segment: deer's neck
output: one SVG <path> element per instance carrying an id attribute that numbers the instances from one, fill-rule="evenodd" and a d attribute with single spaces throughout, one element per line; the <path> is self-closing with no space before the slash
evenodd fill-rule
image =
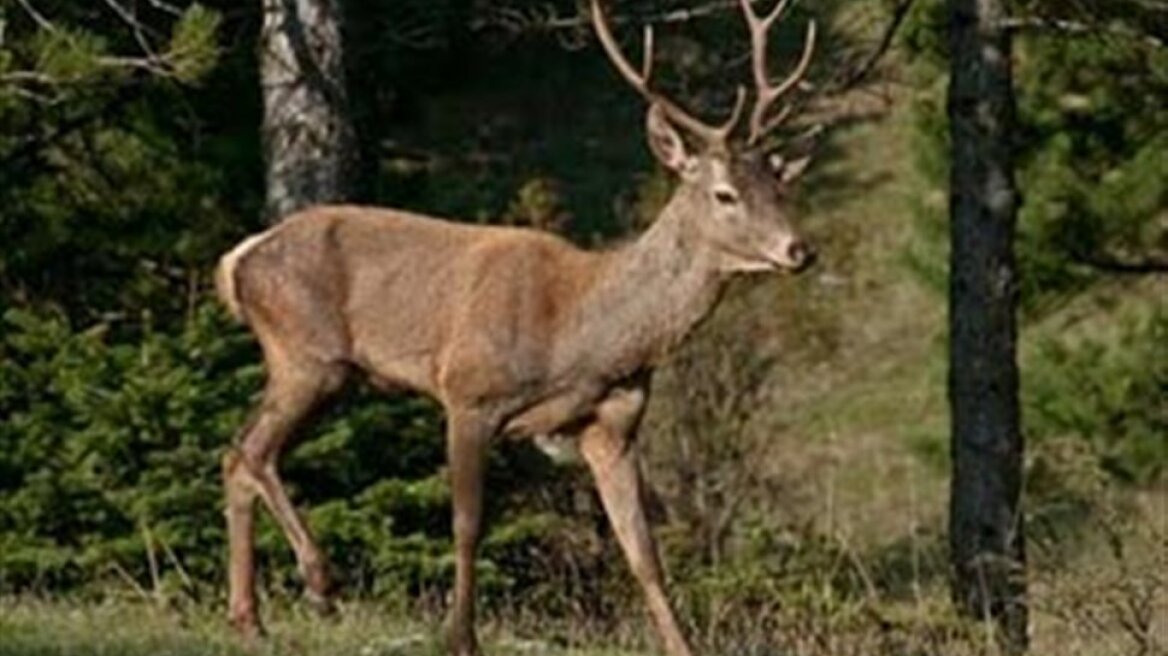
<path id="1" fill-rule="evenodd" d="M 682 190 L 677 194 L 651 227 L 635 241 L 606 255 L 596 282 L 581 302 L 576 336 L 592 358 L 603 357 L 606 362 L 597 362 L 598 369 L 616 376 L 623 376 L 655 364 L 685 338 L 697 324 L 711 312 L 720 295 L 725 278 L 715 267 L 714 255 L 700 245 L 690 227 L 697 218 L 685 210 L 689 205 Z"/>

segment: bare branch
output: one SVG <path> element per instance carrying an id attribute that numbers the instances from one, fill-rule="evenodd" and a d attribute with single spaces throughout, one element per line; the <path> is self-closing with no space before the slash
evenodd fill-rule
<path id="1" fill-rule="evenodd" d="M 0 75 L 0 84 L 18 84 L 33 83 L 37 84 L 50 85 L 58 83 L 57 79 L 44 73 L 36 71 L 11 71 Z"/>
<path id="2" fill-rule="evenodd" d="M 1072 35 L 1108 35 L 1121 37 L 1139 42 L 1152 47 L 1161 48 L 1168 47 L 1164 40 L 1152 34 L 1140 31 L 1117 24 L 1092 24 L 1073 20 L 1039 17 L 1012 17 L 1001 22 L 1001 27 L 1017 32 L 1033 31 L 1038 32 L 1059 32 Z"/>
<path id="3" fill-rule="evenodd" d="M 161 0 L 147 0 L 148 4 L 159 10 L 177 17 L 181 17 L 184 13 L 182 9 L 169 3 L 164 2 Z"/>
<path id="4" fill-rule="evenodd" d="M 1163 275 L 1168 274 L 1168 257 L 1149 256 L 1134 258 L 1123 258 L 1107 253 L 1087 253 L 1072 255 L 1073 261 L 1092 268 L 1104 273 L 1123 275 Z"/>
<path id="5" fill-rule="evenodd" d="M 591 19 L 585 14 L 560 17 L 550 5 L 543 9 L 534 8 L 527 11 L 506 7 L 495 8 L 487 17 L 474 19 L 470 24 L 470 28 L 475 31 L 497 28 L 516 36 L 560 31 L 587 30 L 591 24 Z M 611 16 L 610 21 L 614 26 L 634 22 L 652 25 L 683 23 L 699 18 L 733 10 L 738 6 L 736 0 L 716 0 L 706 4 L 691 8 L 676 9 L 649 16 Z"/>
<path id="6" fill-rule="evenodd" d="M 36 22 L 39 27 L 48 31 L 56 31 L 55 25 L 47 19 L 34 8 L 28 0 L 16 0 L 29 16 Z"/>
<path id="7" fill-rule="evenodd" d="M 145 71 L 160 77 L 174 77 L 174 70 L 169 66 L 171 58 L 164 56 L 130 57 L 122 56 L 105 56 L 97 59 L 98 64 L 107 68 L 135 69 Z"/>
<path id="8" fill-rule="evenodd" d="M 860 102 L 858 111 L 852 102 L 843 103 L 851 107 L 840 110 L 840 99 L 851 97 L 851 92 L 860 91 L 865 83 L 878 71 L 880 63 L 891 51 L 895 40 L 916 0 L 898 0 L 876 42 L 863 56 L 848 59 L 860 62 L 852 66 L 842 65 L 839 74 L 816 87 L 807 85 L 800 87 L 811 93 L 804 93 L 792 102 L 787 111 L 800 114 L 810 123 L 803 135 L 794 139 L 813 143 L 825 129 L 845 121 L 884 113 L 884 109 L 875 109 L 871 101 Z M 887 98 L 880 104 L 887 106 Z"/>
<path id="9" fill-rule="evenodd" d="M 833 86 L 839 89 L 846 89 L 854 87 L 866 80 L 890 49 L 896 35 L 916 0 L 900 0 L 894 9 L 888 25 L 884 31 L 876 46 L 862 61 L 860 65 L 848 72 L 846 76 Z"/>
<path id="10" fill-rule="evenodd" d="M 115 0 L 103 0 L 123 21 L 129 25 L 139 46 L 148 56 L 152 58 L 156 57 L 155 53 L 145 35 L 146 27 L 139 21 L 134 13 L 121 5 Z"/>

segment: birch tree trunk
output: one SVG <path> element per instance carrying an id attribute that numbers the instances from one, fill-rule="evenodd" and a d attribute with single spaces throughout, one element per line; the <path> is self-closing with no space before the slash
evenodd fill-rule
<path id="1" fill-rule="evenodd" d="M 950 542 L 954 598 L 961 611 L 995 622 L 1000 645 L 1010 654 L 1026 650 L 1028 614 L 1026 595 L 1024 532 L 1019 504 L 1023 447 L 1018 396 L 1016 302 L 1018 283 L 1013 248 L 1019 198 L 1015 184 L 1012 146 L 1015 118 L 1010 32 L 1004 27 L 1008 0 L 950 0 L 950 46 L 952 70 L 949 97 L 949 112 L 952 147 L 951 195 L 950 326 L 949 400 L 951 409 L 952 481 L 950 511 Z"/>
<path id="2" fill-rule="evenodd" d="M 263 24 L 260 42 L 260 73 L 264 102 L 263 132 L 266 163 L 266 216 L 269 222 L 276 222 L 291 212 L 312 204 L 352 200 L 356 155 L 354 131 L 345 83 L 340 0 L 263 0 Z"/>

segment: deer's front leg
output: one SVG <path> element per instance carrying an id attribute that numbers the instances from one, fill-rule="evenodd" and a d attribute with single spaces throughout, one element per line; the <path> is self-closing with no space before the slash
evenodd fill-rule
<path id="1" fill-rule="evenodd" d="M 450 413 L 448 428 L 448 461 L 451 480 L 453 507 L 453 529 L 455 546 L 456 574 L 453 601 L 449 622 L 449 650 L 456 656 L 479 656 L 479 650 L 474 627 L 475 609 L 475 580 L 474 561 L 481 530 L 483 502 L 483 481 L 487 449 L 495 426 L 474 413 Z"/>
<path id="2" fill-rule="evenodd" d="M 596 422 L 585 429 L 580 438 L 580 451 L 593 473 L 604 506 L 615 534 L 625 554 L 632 572 L 642 587 L 651 614 L 669 656 L 690 656 L 691 652 L 682 634 L 665 591 L 662 571 L 655 544 L 644 509 L 642 483 L 637 453 L 633 440 L 644 401 L 644 394 L 635 389 L 602 405 Z"/>

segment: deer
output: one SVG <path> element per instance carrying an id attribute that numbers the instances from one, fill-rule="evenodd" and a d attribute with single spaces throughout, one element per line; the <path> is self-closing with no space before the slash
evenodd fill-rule
<path id="1" fill-rule="evenodd" d="M 257 498 L 272 513 L 293 549 L 309 603 L 327 612 L 333 595 L 326 558 L 287 494 L 277 467 L 281 451 L 310 415 L 358 373 L 385 392 L 413 391 L 437 399 L 446 417 L 445 439 L 451 496 L 455 575 L 446 629 L 449 654 L 479 656 L 475 628 L 475 552 L 483 530 L 484 468 L 489 449 L 501 439 L 566 440 L 589 468 L 613 532 L 640 587 L 657 634 L 669 656 L 692 654 L 666 591 L 663 570 L 646 513 L 636 436 L 649 396 L 652 372 L 714 308 L 730 278 L 746 272 L 803 272 L 817 259 L 815 249 L 795 230 L 790 201 L 791 189 L 811 157 L 787 160 L 765 148 L 764 139 L 792 114 L 793 103 L 773 109 L 805 77 L 815 45 L 815 22 L 809 21 L 799 64 L 781 83 L 773 84 L 767 71 L 767 35 L 791 2 L 783 0 L 763 16 L 746 0 L 739 0 L 749 30 L 755 99 L 745 135 L 738 135 L 748 93 L 740 84 L 729 118 L 717 124 L 705 122 L 649 86 L 653 59 L 652 29 L 646 27 L 642 67 L 639 72 L 620 49 L 599 0 L 590 0 L 591 21 L 600 44 L 619 75 L 647 102 L 646 129 L 650 153 L 677 179 L 673 194 L 648 229 L 622 246 L 587 251 L 547 232 L 525 228 L 473 225 L 398 210 L 346 205 L 319 205 L 294 213 L 267 230 L 248 237 L 221 258 L 215 276 L 218 295 L 231 314 L 250 328 L 261 348 L 267 378 L 262 397 L 222 461 L 228 540 L 228 621 L 244 636 L 263 635 L 257 612 L 254 531 Z"/>

